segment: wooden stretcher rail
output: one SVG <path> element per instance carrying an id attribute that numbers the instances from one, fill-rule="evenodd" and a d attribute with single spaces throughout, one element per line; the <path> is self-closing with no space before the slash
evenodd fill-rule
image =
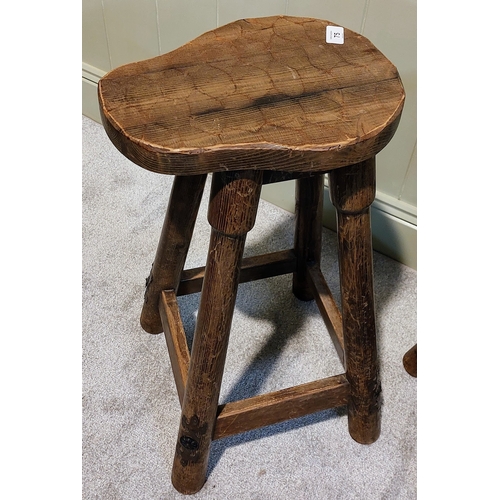
<path id="1" fill-rule="evenodd" d="M 342 320 L 342 315 L 333 297 L 330 289 L 318 264 L 312 264 L 307 267 L 308 272 L 308 276 L 316 302 L 328 331 L 331 337 L 338 355 L 343 365 L 345 366 L 344 344 Z"/>
<path id="2" fill-rule="evenodd" d="M 315 412 L 346 405 L 350 394 L 350 387 L 345 375 L 341 374 L 301 385 L 223 405 L 219 405 L 219 412 L 216 423 L 213 439 L 219 439 L 269 425 L 304 416 Z"/>
<path id="3" fill-rule="evenodd" d="M 182 404 L 187 378 L 190 359 L 190 355 L 186 340 L 186 337 L 175 293 L 173 290 L 164 290 L 161 294 L 159 309 L 171 363 L 180 403 Z"/>
<path id="4" fill-rule="evenodd" d="M 218 414 L 213 439 L 217 439 L 259 428 L 310 414 L 318 411 L 341 406 L 347 404 L 350 390 L 345 374 L 341 374 L 263 395 L 225 404 L 219 406 Z M 190 355 L 175 293 L 172 289 L 161 292 L 160 311 L 171 363 L 180 403 L 182 404 L 190 360 Z"/>
<path id="5" fill-rule="evenodd" d="M 346 405 L 350 394 L 350 387 L 345 374 L 341 374 L 263 395 L 225 404 L 219 406 L 213 439 L 218 439 L 296 418 L 327 409 Z M 189 367 L 190 357 L 176 295 L 194 293 L 201 290 L 205 267 L 183 271 L 178 294 L 173 290 L 162 290 L 159 307 L 179 399 L 182 405 Z M 318 264 L 310 264 L 307 271 L 314 297 L 341 360 L 344 364 L 344 342 L 342 328 L 342 316 Z M 239 282 L 244 282 L 293 272 L 297 263 L 293 249 L 244 259 Z"/>
<path id="6" fill-rule="evenodd" d="M 240 276 L 240 283 L 248 282 L 271 277 L 290 273 L 296 270 L 296 259 L 294 251 L 290 249 L 266 254 L 258 256 L 243 258 Z M 181 275 L 181 279 L 177 294 L 179 296 L 196 293 L 201 291 L 205 271 L 205 267 L 201 267 L 183 271 Z"/>

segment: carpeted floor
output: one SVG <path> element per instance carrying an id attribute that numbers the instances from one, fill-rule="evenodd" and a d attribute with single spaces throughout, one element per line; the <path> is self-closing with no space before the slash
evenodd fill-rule
<path id="1" fill-rule="evenodd" d="M 147 172 L 122 157 L 107 138 L 100 125 L 83 116 L 83 498 L 109 500 L 165 500 L 185 498 L 171 486 L 170 474 L 179 421 L 180 410 L 164 337 L 146 334 L 139 325 L 145 281 L 154 257 L 173 178 Z M 378 442 L 368 446 L 355 443 L 348 434 L 346 412 L 331 410 L 213 442 L 207 482 L 195 499 L 279 500 L 416 499 L 416 414 L 417 380 L 407 374 L 402 365 L 402 356 L 416 341 L 416 272 L 376 252 L 374 259 L 381 374 L 383 390 L 382 432 Z M 344 372 L 315 304 L 299 302 L 291 292 L 291 275 L 240 285 L 220 401 L 232 401 Z M 261 200 L 256 226 L 247 239 L 246 256 L 293 247 L 294 215 Z M 206 189 L 187 263 L 189 267 L 204 266 L 209 235 L 206 213 L 208 189 Z M 338 300 L 336 234 L 325 229 L 322 266 L 326 278 Z M 199 294 L 178 298 L 188 338 L 193 334 Z"/>

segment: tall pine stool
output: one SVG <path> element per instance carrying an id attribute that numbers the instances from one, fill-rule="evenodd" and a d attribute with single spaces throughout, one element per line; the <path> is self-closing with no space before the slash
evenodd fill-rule
<path id="1" fill-rule="evenodd" d="M 142 328 L 153 335 L 164 331 L 182 410 L 172 474 L 173 485 L 182 493 L 194 493 L 201 489 L 206 478 L 210 445 L 213 440 L 334 407 L 347 405 L 349 433 L 359 443 L 370 444 L 379 437 L 381 388 L 375 327 L 370 210 L 375 194 L 375 155 L 388 144 L 397 128 L 404 102 L 404 91 L 396 67 L 363 36 L 324 20 L 280 16 L 236 21 L 206 33 L 170 53 L 114 69 L 99 81 L 98 92 L 103 125 L 112 143 L 131 161 L 150 171 L 175 176 L 157 253 L 147 283 L 141 319 Z M 346 373 L 220 406 L 220 390 L 238 284 L 288 273 L 293 274 L 293 292 L 299 299 L 316 301 Z M 262 184 L 296 179 L 296 225 L 294 249 L 242 259 L 246 235 L 254 226 Z M 325 173 L 329 176 L 330 197 L 337 210 L 341 293 L 341 304 L 338 308 L 320 270 L 323 190 Z M 212 173 L 208 218 L 212 234 L 205 268 L 183 270 L 206 179 Z M 191 353 L 188 348 L 176 297 L 202 291 Z"/>

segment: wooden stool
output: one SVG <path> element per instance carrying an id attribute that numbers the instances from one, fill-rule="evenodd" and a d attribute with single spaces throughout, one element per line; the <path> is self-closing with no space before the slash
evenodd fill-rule
<path id="1" fill-rule="evenodd" d="M 375 155 L 389 142 L 396 130 L 403 107 L 404 91 L 396 68 L 364 37 L 345 28 L 343 44 L 329 43 L 338 40 L 335 29 L 327 43 L 327 21 L 281 16 L 237 21 L 207 33 L 168 54 L 116 68 L 100 80 L 98 90 L 102 121 L 108 136 L 121 153 L 140 166 L 156 173 L 176 175 L 154 264 L 147 282 L 141 325 L 149 333 L 165 333 L 182 411 L 172 474 L 173 485 L 182 493 L 196 493 L 205 483 L 210 444 L 217 439 L 325 409 L 347 405 L 349 433 L 358 443 L 373 443 L 380 434 L 380 381 L 376 342 L 372 268 L 372 247 L 369 209 L 375 195 Z M 238 283 L 293 272 L 293 293 L 302 300 L 316 300 L 337 351 L 345 367 L 345 373 L 314 382 L 220 406 L 218 401 Z M 246 235 L 254 225 L 262 184 L 296 178 L 296 228 L 294 249 L 242 259 Z M 320 269 L 323 183 L 323 173 L 328 173 L 331 199 L 337 210 L 342 304 L 340 313 Z M 213 174 L 208 216 L 212 230 L 207 262 L 204 268 L 183 270 L 207 174 Z M 176 296 L 202 291 L 191 354 L 188 350 Z"/>

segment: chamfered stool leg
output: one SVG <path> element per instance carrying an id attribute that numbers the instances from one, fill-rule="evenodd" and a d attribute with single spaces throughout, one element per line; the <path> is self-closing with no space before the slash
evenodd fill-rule
<path id="1" fill-rule="evenodd" d="M 293 292 L 299 300 L 309 301 L 315 298 L 308 284 L 307 273 L 307 263 L 314 262 L 320 265 L 322 237 L 322 225 L 324 182 L 324 176 L 321 174 L 310 177 L 296 179 L 296 196 L 295 211 L 296 217 L 294 247 L 297 260 L 296 270 L 293 274 Z"/>
<path id="2" fill-rule="evenodd" d="M 177 290 L 189 248 L 207 176 L 208 175 L 176 176 L 173 183 L 169 203 L 153 265 L 147 281 L 143 307 L 140 320 L 142 328 L 148 333 L 157 334 L 163 331 L 158 305 L 161 291 L 167 289 Z"/>
<path id="3" fill-rule="evenodd" d="M 375 157 L 360 163 L 334 170 L 329 174 L 331 199 L 337 210 L 340 274 L 346 374 L 351 390 L 348 406 L 348 421 L 349 431 L 353 439 L 363 444 L 370 444 L 378 439 L 380 432 L 380 405 L 381 387 L 376 335 L 373 284 L 373 264 L 370 215 L 370 206 L 375 196 Z"/>
<path id="4" fill-rule="evenodd" d="M 240 171 L 242 172 L 217 173 L 213 176 L 208 218 L 212 231 L 192 349 L 172 474 L 172 483 L 179 492 L 187 494 L 199 491 L 205 482 L 210 448 L 217 415 L 218 401 L 239 279 L 241 263 L 246 235 L 254 226 L 262 182 L 262 173 L 258 171 Z"/>

